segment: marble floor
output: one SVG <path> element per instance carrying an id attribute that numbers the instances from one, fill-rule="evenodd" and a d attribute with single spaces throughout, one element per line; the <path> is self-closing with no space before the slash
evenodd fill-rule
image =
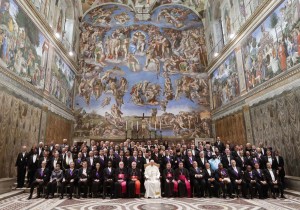
<path id="1" fill-rule="evenodd" d="M 287 195 L 287 199 L 271 199 L 263 200 L 255 199 L 251 200 L 239 199 L 234 199 L 202 198 L 173 198 L 169 199 L 165 198 L 161 199 L 112 199 L 114 200 L 106 199 L 105 200 L 99 199 L 75 199 L 71 200 L 65 199 L 60 200 L 59 198 L 44 200 L 46 199 L 37 199 L 27 200 L 28 194 L 22 194 L 10 197 L 0 201 L 0 210 L 51 210 L 49 209 L 58 210 L 123 210 L 127 209 L 132 210 L 136 209 L 141 210 L 184 210 L 193 209 L 202 210 L 200 209 L 232 210 L 236 209 L 243 210 L 251 210 L 249 209 L 258 210 L 277 210 L 284 209 L 288 210 L 295 209 L 300 210 L 300 197 L 296 197 Z"/>

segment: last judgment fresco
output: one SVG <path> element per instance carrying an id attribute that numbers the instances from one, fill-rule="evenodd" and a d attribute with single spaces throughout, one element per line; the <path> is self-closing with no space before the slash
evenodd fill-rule
<path id="1" fill-rule="evenodd" d="M 189 138 L 202 137 L 211 137 L 211 123 L 209 107 L 209 91 L 207 75 L 205 71 L 207 60 L 203 25 L 200 16 L 187 7 L 180 5 L 163 5 L 153 9 L 148 7 L 150 16 L 145 19 L 145 15 L 137 15 L 135 10 L 128 6 L 114 3 L 96 6 L 84 15 L 81 30 L 81 55 L 80 62 L 81 70 L 80 75 L 77 79 L 77 93 L 75 101 L 76 115 L 75 136 L 94 139 L 126 138 L 141 139 L 167 137 Z"/>

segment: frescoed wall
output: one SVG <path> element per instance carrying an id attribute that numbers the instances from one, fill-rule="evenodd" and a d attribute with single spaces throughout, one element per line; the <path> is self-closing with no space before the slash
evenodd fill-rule
<path id="1" fill-rule="evenodd" d="M 73 108 L 74 87 L 75 75 L 73 71 L 71 69 L 59 55 L 55 52 L 52 58 L 51 69 L 51 74 L 50 79 L 49 90 L 50 94 L 54 96 L 55 97 L 69 108 Z"/>
<path id="2" fill-rule="evenodd" d="M 133 11 L 127 6 L 118 4 L 110 4 L 103 6 L 98 6 L 88 12 L 83 18 L 81 41 L 82 57 L 80 61 L 82 71 L 78 80 L 77 95 L 75 103 L 77 108 L 76 115 L 75 137 L 103 138 L 125 138 L 126 134 L 134 139 L 139 138 L 154 138 L 155 134 L 160 135 L 160 129 L 163 136 L 192 138 L 199 137 L 209 137 L 211 132 L 211 124 L 209 106 L 209 95 L 207 75 L 204 71 L 207 65 L 204 32 L 202 22 L 198 15 L 186 7 L 178 5 L 165 5 L 158 7 L 151 12 L 151 18 L 147 21 L 137 20 Z"/>
<path id="3" fill-rule="evenodd" d="M 4 66 L 8 69 L 13 72 L 39 89 L 44 89 L 45 75 L 48 54 L 49 44 L 43 35 L 36 26 L 18 5 L 14 0 L 2 0 L 0 3 L 0 65 Z"/>
<path id="4" fill-rule="evenodd" d="M 207 0 L 205 7 L 205 27 L 206 25 L 205 31 L 207 43 L 208 51 L 208 60 L 210 61 L 215 57 L 216 53 L 220 53 L 224 46 L 234 37 L 241 27 L 256 11 L 263 2 L 264 4 L 264 0 Z"/>
<path id="5" fill-rule="evenodd" d="M 300 59 L 299 55 L 300 51 L 300 8 L 300 2 L 297 0 L 286 0 L 276 8 L 276 10 L 270 14 L 267 18 L 252 34 L 245 38 L 242 44 L 243 61 L 246 79 L 246 83 L 248 90 L 249 90 L 269 80 L 279 74 L 286 71 L 290 68 L 299 63 Z"/>
<path id="6" fill-rule="evenodd" d="M 226 104 L 234 99 L 240 95 L 239 79 L 238 74 L 236 55 L 233 51 L 218 68 L 213 72 L 211 82 L 212 80 L 212 91 L 213 105 L 213 109 L 218 108 Z"/>
<path id="7" fill-rule="evenodd" d="M 38 0 L 30 0 L 31 2 L 53 30 L 56 34 L 57 38 L 59 38 L 64 46 L 68 50 L 73 50 L 74 43 L 75 23 L 75 10 L 73 1 L 69 0 L 42 0 L 44 1 Z"/>

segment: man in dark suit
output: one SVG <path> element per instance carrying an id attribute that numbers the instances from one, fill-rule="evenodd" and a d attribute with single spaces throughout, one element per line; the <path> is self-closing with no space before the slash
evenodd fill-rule
<path id="1" fill-rule="evenodd" d="M 87 161 L 86 160 L 82 158 L 82 154 L 83 153 L 79 152 L 76 160 L 75 161 L 75 168 L 78 169 L 82 167 L 82 165 L 83 161 Z"/>
<path id="2" fill-rule="evenodd" d="M 45 150 L 43 152 L 43 157 L 40 157 L 39 160 L 39 167 L 41 167 L 41 163 L 44 162 L 46 162 L 46 167 L 49 171 L 50 170 L 52 169 L 51 164 L 51 159 L 49 157 L 49 151 Z"/>
<path id="3" fill-rule="evenodd" d="M 112 162 L 112 166 L 113 168 L 117 168 L 120 161 L 119 156 L 115 154 L 114 150 L 112 149 L 110 149 L 108 158 L 109 159 L 107 160 Z"/>
<path id="4" fill-rule="evenodd" d="M 254 168 L 253 173 L 256 178 L 258 184 L 258 188 L 259 196 L 260 199 L 267 198 L 268 186 L 268 185 L 264 171 L 261 169 L 259 163 L 255 163 L 254 165 L 255 169 Z"/>
<path id="5" fill-rule="evenodd" d="M 89 152 L 89 156 L 90 157 L 86 158 L 88 168 L 90 169 L 88 170 L 94 170 L 95 168 L 95 166 L 96 162 L 94 158 L 94 154 L 93 151 L 91 151 Z"/>
<path id="6" fill-rule="evenodd" d="M 82 191 L 84 195 L 84 196 L 82 197 L 87 198 L 88 184 L 89 186 L 90 176 L 90 171 L 87 166 L 87 162 L 85 161 L 83 161 L 82 166 L 83 167 L 78 170 L 78 198 L 80 198 Z"/>
<path id="7" fill-rule="evenodd" d="M 281 157 L 278 150 L 275 150 L 274 153 L 274 163 L 272 163 L 272 168 L 278 170 L 278 176 L 280 181 L 282 185 L 282 188 L 285 189 L 285 177 L 284 160 L 282 156 Z"/>
<path id="8" fill-rule="evenodd" d="M 41 192 L 43 187 L 48 183 L 49 179 L 49 171 L 46 167 L 46 162 L 42 162 L 41 168 L 37 169 L 36 173 L 35 174 L 35 181 L 31 184 L 30 189 L 30 194 L 28 198 L 28 200 L 32 198 L 32 193 L 33 195 L 34 188 L 38 186 L 37 191 L 37 198 L 40 198 L 40 192 Z"/>
<path id="9" fill-rule="evenodd" d="M 246 169 L 246 161 L 244 156 L 244 152 L 243 151 L 239 151 L 238 154 L 237 158 L 236 156 L 235 159 L 237 167 L 241 168 L 242 171 L 245 171 Z"/>
<path id="10" fill-rule="evenodd" d="M 243 173 L 240 168 L 236 166 L 236 162 L 235 160 L 231 160 L 231 167 L 228 168 L 228 170 L 232 185 L 233 189 L 236 193 L 238 199 L 240 196 L 240 192 L 241 190 L 244 196 L 244 190 L 245 188 L 243 180 Z"/>
<path id="11" fill-rule="evenodd" d="M 192 166 L 193 168 L 193 162 L 197 160 L 196 159 L 195 156 L 193 156 L 191 151 L 189 150 L 188 150 L 187 154 L 187 158 L 186 156 L 184 162 L 184 167 L 189 170 Z"/>
<path id="12" fill-rule="evenodd" d="M 43 156 L 44 149 L 44 145 L 43 142 L 39 142 L 38 152 L 37 150 L 37 152 L 39 157 L 42 158 Z"/>
<path id="13" fill-rule="evenodd" d="M 169 163 L 170 163 L 173 168 L 174 164 L 174 160 L 173 156 L 170 156 L 170 154 L 169 150 L 166 150 L 165 153 L 165 155 L 162 160 L 162 164 L 161 168 L 163 171 L 166 167 L 166 164 Z"/>
<path id="14" fill-rule="evenodd" d="M 104 150 L 100 150 L 99 159 L 98 159 L 101 166 L 101 168 L 105 169 L 103 168 L 107 167 L 107 158 L 104 154 Z"/>
<path id="15" fill-rule="evenodd" d="M 54 157 L 53 156 L 51 162 L 50 167 L 50 171 L 53 171 L 55 169 L 57 164 L 59 164 L 60 167 L 62 164 L 62 159 L 60 157 L 59 152 L 55 152 Z"/>
<path id="16" fill-rule="evenodd" d="M 230 150 L 229 149 L 225 149 L 225 155 L 222 157 L 221 162 L 223 164 L 223 168 L 228 169 L 231 165 L 231 160 L 234 160 L 234 158 L 231 154 Z"/>
<path id="17" fill-rule="evenodd" d="M 154 151 L 151 157 L 151 159 L 153 159 L 155 163 L 160 164 L 162 163 L 162 155 L 160 154 L 159 153 L 157 146 L 155 149 L 154 147 Z"/>
<path id="18" fill-rule="evenodd" d="M 243 180 L 245 184 L 245 194 L 246 198 L 249 198 L 249 193 L 252 200 L 255 194 L 256 190 L 258 190 L 260 186 L 257 181 L 257 179 L 255 175 L 252 170 L 252 166 L 250 165 L 248 165 L 243 177 Z"/>
<path id="19" fill-rule="evenodd" d="M 200 157 L 198 159 L 196 158 L 197 163 L 198 161 L 198 165 L 201 169 L 205 169 L 205 165 L 208 161 L 205 157 L 204 151 L 202 151 L 198 154 L 200 154 Z"/>
<path id="20" fill-rule="evenodd" d="M 192 144 L 191 147 L 191 149 L 190 149 L 192 153 L 193 156 L 198 157 L 199 155 L 199 150 L 197 149 L 196 148 L 194 144 Z"/>
<path id="21" fill-rule="evenodd" d="M 225 149 L 225 146 L 224 145 L 221 141 L 220 137 L 217 137 L 217 141 L 215 142 L 214 146 L 218 148 L 220 153 L 223 153 Z"/>
<path id="22" fill-rule="evenodd" d="M 17 159 L 15 165 L 17 168 L 17 188 L 22 188 L 24 187 L 24 183 L 25 179 L 26 170 L 28 159 L 27 147 L 26 146 L 22 146 L 22 152 L 19 153 L 17 157 Z"/>
<path id="23" fill-rule="evenodd" d="M 218 169 L 216 172 L 216 180 L 218 180 L 220 186 L 221 186 L 223 194 L 223 198 L 226 198 L 226 193 L 227 195 L 228 194 L 230 198 L 233 198 L 232 193 L 232 187 L 230 177 L 227 169 L 223 167 L 223 164 L 219 162 Z M 226 192 L 227 190 L 227 193 Z"/>
<path id="24" fill-rule="evenodd" d="M 271 189 L 272 195 L 273 198 L 276 199 L 275 190 L 275 186 L 277 186 L 281 194 L 281 198 L 285 198 L 285 196 L 283 194 L 283 189 L 280 180 L 278 178 L 278 172 L 277 174 L 276 170 L 272 169 L 272 167 L 271 163 L 268 162 L 267 165 L 267 169 L 265 171 L 266 178 L 269 188 Z"/>
<path id="25" fill-rule="evenodd" d="M 61 194 L 60 199 L 63 199 L 65 189 L 68 184 L 70 187 L 69 192 L 70 194 L 69 199 L 72 199 L 73 192 L 74 190 L 74 186 L 76 185 L 78 177 L 78 172 L 75 168 L 75 163 L 73 162 L 70 163 L 70 168 L 69 168 L 65 170 L 63 181 L 62 179 Z"/>
<path id="26" fill-rule="evenodd" d="M 272 156 L 272 152 L 269 150 L 268 149 L 265 156 L 262 156 L 263 161 L 262 162 L 264 165 L 263 169 L 264 167 L 266 170 L 267 166 L 266 167 L 267 163 L 271 163 L 273 169 L 275 169 L 276 161 L 275 162 L 275 157 Z"/>
<path id="27" fill-rule="evenodd" d="M 216 196 L 218 197 L 217 193 L 219 188 L 219 185 L 216 179 L 215 178 L 215 172 L 210 168 L 210 164 L 208 162 L 205 164 L 205 168 L 203 172 L 203 175 L 206 182 L 206 194 L 208 194 L 211 199 L 212 195 Z"/>
<path id="28" fill-rule="evenodd" d="M 109 192 L 111 200 L 113 197 L 114 188 L 113 190 L 114 182 L 115 171 L 112 167 L 112 162 L 110 161 L 108 161 L 108 167 L 104 169 L 103 174 L 104 178 L 103 187 L 103 199 L 105 199 L 107 191 L 108 191 L 108 186 L 110 191 L 111 192 Z"/>
<path id="29" fill-rule="evenodd" d="M 193 161 L 193 167 L 190 168 L 190 172 L 191 182 L 192 183 L 195 190 L 195 192 L 197 195 L 197 197 L 202 197 L 204 196 L 204 192 L 206 183 L 204 177 L 202 168 L 200 168 L 198 167 L 198 163 L 195 161 Z"/>
<path id="30" fill-rule="evenodd" d="M 33 148 L 32 151 L 32 155 L 29 157 L 28 162 L 28 180 L 29 186 L 32 184 L 35 179 L 35 175 L 37 168 L 38 170 L 39 162 L 39 157 L 37 153 L 37 148 Z"/>

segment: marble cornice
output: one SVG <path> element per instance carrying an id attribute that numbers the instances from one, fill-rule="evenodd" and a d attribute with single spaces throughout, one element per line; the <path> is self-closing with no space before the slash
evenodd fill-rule
<path id="1" fill-rule="evenodd" d="M 31 102 L 42 107 L 46 106 L 51 111 L 69 120 L 75 121 L 74 120 L 74 114 L 72 110 L 67 109 L 65 105 L 64 105 L 57 99 L 52 96 L 48 95 L 45 91 L 37 89 L 32 85 L 19 77 L 12 72 L 11 72 L 7 69 L 0 66 L 0 82 L 4 86 L 11 90 L 13 90 L 14 93 Z"/>
<path id="2" fill-rule="evenodd" d="M 273 97 L 280 94 L 285 91 L 289 90 L 295 87 L 300 87 L 300 64 L 299 64 L 282 73 L 278 75 L 266 82 L 253 89 L 241 96 L 236 98 L 227 104 L 216 109 L 212 111 L 212 116 L 213 120 L 219 119 L 223 117 L 231 114 L 242 108 L 242 106 L 247 105 L 252 106 L 260 102 Z"/>
<path id="3" fill-rule="evenodd" d="M 277 5 L 283 1 L 281 0 L 265 0 L 265 2 L 261 5 L 258 8 L 236 33 L 235 37 L 227 43 L 219 53 L 219 56 L 215 58 L 211 61 L 206 69 L 206 71 L 209 75 L 213 73 L 213 72 L 235 49 L 236 48 L 238 43 L 247 35 L 251 33 L 256 27 L 260 25 L 262 21 L 260 20 L 263 20 L 268 16 L 270 12 L 272 12 Z"/>
<path id="4" fill-rule="evenodd" d="M 16 0 L 22 8 L 37 26 L 54 47 L 59 54 L 71 68 L 74 72 L 76 74 L 78 74 L 79 67 L 74 59 L 69 56 L 68 57 L 69 53 L 65 48 L 62 43 L 59 39 L 55 37 L 53 29 L 52 29 L 46 21 L 37 10 L 34 5 L 29 1 L 31 0 Z"/>

